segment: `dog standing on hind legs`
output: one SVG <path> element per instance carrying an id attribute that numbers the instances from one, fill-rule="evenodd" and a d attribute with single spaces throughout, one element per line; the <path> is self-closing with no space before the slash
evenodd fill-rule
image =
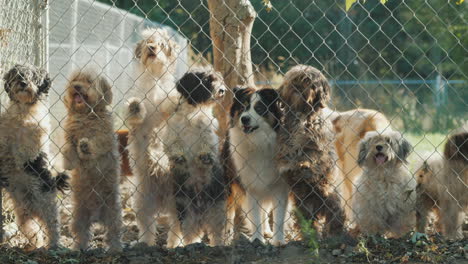
<path id="1" fill-rule="evenodd" d="M 179 48 L 177 44 L 165 29 L 147 29 L 142 32 L 143 39 L 136 45 L 134 57 L 138 60 L 135 71 L 135 88 L 133 92 L 137 97 L 131 98 L 128 103 L 126 111 L 126 122 L 129 128 L 129 156 L 133 173 L 135 177 L 136 190 L 133 203 L 136 214 L 137 223 L 139 231 L 139 241 L 151 245 L 156 244 L 156 220 L 162 216 L 169 216 L 170 220 L 176 217 L 175 207 L 167 157 L 164 153 L 163 147 L 159 136 L 165 129 L 160 125 L 176 107 L 177 99 L 177 91 L 175 87 L 175 69 L 177 56 Z M 178 244 L 179 238 L 171 235 L 178 232 L 169 232 L 171 244 Z"/>
<path id="2" fill-rule="evenodd" d="M 61 173 L 53 178 L 47 157 L 48 151 L 48 138 L 49 126 L 47 117 L 48 111 L 45 99 L 51 86 L 51 81 L 47 72 L 34 66 L 22 65 L 16 65 L 4 75 L 5 90 L 11 100 L 5 112 L 0 115 L 0 176 L 2 184 L 12 201 L 15 207 L 14 211 L 18 227 L 22 234 L 26 236 L 32 249 L 42 246 L 42 224 L 47 234 L 49 248 L 55 248 L 59 246 L 59 231 L 60 225 L 56 198 L 58 190 L 62 191 L 68 187 L 66 174 Z"/>
<path id="3" fill-rule="evenodd" d="M 110 252 L 121 251 L 121 244 L 120 240 L 122 224 L 121 208 L 119 194 L 120 172 L 120 162 L 117 139 L 113 127 L 113 117 L 109 106 L 112 100 L 112 92 L 111 87 L 107 80 L 92 69 L 86 68 L 72 73 L 66 88 L 65 103 L 68 113 L 64 126 L 66 142 L 63 149 L 64 161 L 64 168 L 72 171 L 72 187 L 73 215 L 71 229 L 75 240 L 74 249 L 87 250 L 91 237 L 90 229 L 93 222 L 98 222 L 104 225 L 107 230 L 106 237 Z"/>
<path id="4" fill-rule="evenodd" d="M 283 82 L 279 89 L 280 101 L 285 107 L 278 138 L 279 149 L 277 157 L 279 173 L 289 184 L 296 199 L 298 208 L 306 219 L 314 219 L 316 224 L 319 217 L 325 217 L 325 234 L 330 235 L 344 234 L 345 215 L 335 188 L 332 183 L 335 179 L 337 171 L 336 167 L 337 157 L 334 146 L 334 134 L 331 122 L 327 119 L 323 111 L 330 96 L 330 88 L 324 75 L 316 68 L 305 65 L 296 65 L 285 74 Z"/>

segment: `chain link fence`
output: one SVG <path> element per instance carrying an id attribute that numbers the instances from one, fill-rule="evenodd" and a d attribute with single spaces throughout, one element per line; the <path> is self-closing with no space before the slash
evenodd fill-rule
<path id="1" fill-rule="evenodd" d="M 24 211 L 45 235 L 49 244 L 78 249 L 86 249 L 109 246 L 111 250 L 136 246 L 142 243 L 170 248 L 199 242 L 214 245 L 227 245 L 246 238 L 276 245 L 299 241 L 314 249 L 329 237 L 340 237 L 340 245 L 360 245 L 372 235 L 401 239 L 405 238 L 434 243 L 440 237 L 466 241 L 468 196 L 467 117 L 468 102 L 466 17 L 468 9 L 463 1 L 358 1 L 346 12 L 344 1 L 160 1 L 88 0 L 12 1 L 0 0 L 0 71 L 5 89 L 0 92 L 1 135 L 0 144 L 0 178 L 6 178 L 2 196 L 4 242 L 9 245 L 27 248 L 45 244 L 28 234 Z M 38 132 L 39 149 L 25 160 L 22 145 L 33 144 L 20 136 L 27 128 L 10 116 L 19 99 L 11 95 L 16 80 L 5 75 L 14 65 L 26 63 L 47 70 L 53 83 L 43 104 L 44 116 L 31 111 L 32 119 L 24 118 L 45 130 Z M 29 201 L 43 196 L 35 185 L 45 181 L 59 191 L 63 172 L 71 174 L 70 189 L 62 193 L 50 191 L 58 206 L 57 213 L 37 214 L 35 205 L 24 205 L 17 194 L 23 191 Z M 55 245 L 51 225 L 44 220 L 48 214 L 55 214 L 61 227 Z M 27 185 L 15 178 L 34 177 Z M 15 170 L 10 171 L 10 158 L 16 161 Z M 246 34 L 248 41 L 240 40 L 236 34 Z M 44 166 L 40 160 L 43 151 L 47 154 Z M 346 252 L 346 246 L 338 246 L 341 253 Z M 43 83 L 34 84 L 39 92 Z M 103 226 L 90 226 L 97 221 Z"/>

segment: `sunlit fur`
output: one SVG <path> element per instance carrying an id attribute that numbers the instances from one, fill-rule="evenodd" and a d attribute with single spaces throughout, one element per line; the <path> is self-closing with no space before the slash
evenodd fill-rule
<path id="1" fill-rule="evenodd" d="M 359 143 L 368 132 L 378 130 L 383 131 L 387 129 L 391 129 L 390 124 L 384 114 L 370 109 L 355 109 L 344 112 L 339 112 L 331 110 L 324 114 L 331 117 L 336 136 L 335 145 L 339 160 L 339 175 L 337 182 L 340 186 L 343 201 L 348 221 L 352 223 L 352 216 L 351 197 L 356 179 L 362 172 L 361 168 L 357 163 L 359 148 Z"/>
<path id="2" fill-rule="evenodd" d="M 436 217 L 436 221 L 435 228 L 437 232 L 441 231 L 440 220 L 441 220 L 440 213 L 441 213 L 440 206 L 441 196 L 448 195 L 443 184 L 444 172 L 444 160 L 442 155 L 436 151 L 427 155 L 424 155 L 420 164 L 416 165 L 417 171 L 413 174 L 417 182 L 416 192 L 417 196 L 416 205 L 416 231 L 420 233 L 425 233 L 428 218 L 431 211 L 435 213 Z"/>
<path id="3" fill-rule="evenodd" d="M 358 164 L 362 167 L 363 171 L 356 181 L 355 190 L 353 196 L 353 212 L 357 230 L 365 234 L 383 234 L 393 237 L 398 237 L 410 231 L 415 222 L 415 211 L 414 209 L 416 197 L 416 182 L 406 165 L 406 160 L 411 150 L 411 146 L 407 140 L 403 138 L 399 132 L 386 130 L 386 131 L 376 131 L 368 132 L 360 144 L 360 149 L 358 157 Z"/>
<path id="4" fill-rule="evenodd" d="M 321 72 L 313 67 L 305 65 L 297 65 L 289 70 L 284 76 L 284 80 L 279 90 L 281 102 L 284 108 L 284 116 L 281 123 L 282 127 L 279 131 L 278 143 L 279 145 L 277 158 L 279 171 L 282 177 L 289 183 L 295 196 L 297 206 L 306 218 L 317 220 L 321 217 L 325 217 L 325 234 L 339 234 L 344 232 L 344 226 L 345 216 L 338 196 L 334 187 L 331 183 L 335 181 L 337 170 L 337 158 L 334 146 L 334 134 L 331 122 L 327 118 L 322 111 L 330 96 L 330 89 L 327 80 Z"/>
<path id="5" fill-rule="evenodd" d="M 59 247 L 59 225 L 58 210 L 56 198 L 58 189 L 65 187 L 66 183 L 61 181 L 66 180 L 66 176 L 52 177 L 51 169 L 47 157 L 49 153 L 48 144 L 49 126 L 48 111 L 46 99 L 51 83 L 48 73 L 44 70 L 29 65 L 16 65 L 5 74 L 4 79 L 6 92 L 10 98 L 10 102 L 0 117 L 0 176 L 3 186 L 13 202 L 16 221 L 20 231 L 29 241 L 29 247 L 34 248 L 42 246 L 44 232 L 48 239 L 48 247 Z"/>
<path id="6" fill-rule="evenodd" d="M 275 162 L 275 156 L 277 152 L 277 133 L 281 116 L 281 112 L 277 103 L 279 96 L 275 90 L 266 88 L 257 91 L 251 87 L 241 89 L 235 89 L 234 101 L 231 111 L 231 127 L 229 131 L 231 154 L 241 182 L 246 192 L 246 198 L 242 207 L 242 212 L 246 215 L 245 219 L 252 234 L 251 240 L 257 239 L 264 242 L 264 233 L 272 233 L 272 244 L 279 245 L 285 243 L 284 226 L 286 215 L 288 200 L 289 187 L 287 183 L 280 175 Z M 270 230 L 268 217 L 273 210 L 273 231 Z"/>
<path id="7" fill-rule="evenodd" d="M 176 60 L 179 48 L 175 41 L 164 28 L 147 29 L 142 32 L 143 39 L 137 43 L 135 51 L 136 64 L 134 76 L 135 84 L 131 93 L 135 96 L 129 100 L 126 111 L 125 122 L 129 128 L 129 158 L 135 179 L 136 189 L 133 204 L 135 210 L 139 232 L 139 241 L 153 246 L 156 241 L 156 224 L 155 219 L 165 213 L 172 217 L 176 215 L 169 175 L 169 164 L 160 139 L 160 135 L 165 129 L 162 123 L 177 106 L 178 95 L 175 85 L 175 76 Z M 173 235 L 177 232 L 169 232 L 169 245 L 175 245 L 181 239 Z"/>
<path id="8" fill-rule="evenodd" d="M 65 169 L 72 170 L 72 192 L 73 210 L 71 228 L 74 238 L 74 249 L 87 250 L 91 236 L 90 229 L 92 223 L 98 222 L 104 225 L 108 231 L 106 237 L 110 252 L 122 250 L 120 240 L 122 224 L 121 208 L 119 196 L 120 166 L 117 138 L 113 126 L 113 115 L 110 108 L 112 100 L 112 88 L 101 72 L 88 68 L 73 72 L 66 87 L 65 104 L 68 111 L 67 117 L 64 123 L 65 137 L 66 142 L 62 150 Z"/>
<path id="9" fill-rule="evenodd" d="M 462 239 L 463 237 L 462 227 L 468 208 L 468 124 L 465 125 L 450 135 L 444 147 L 444 172 L 443 183 L 446 189 L 447 194 L 442 196 L 440 201 L 441 215 L 441 221 L 443 228 L 444 235 L 450 239 Z"/>
<path id="10" fill-rule="evenodd" d="M 208 235 L 210 245 L 215 246 L 224 245 L 226 241 L 225 233 L 226 221 L 227 181 L 221 165 L 219 140 L 217 135 L 218 123 L 213 114 L 213 106 L 223 98 L 226 89 L 220 76 L 213 71 L 192 71 L 185 74 L 177 83 L 177 90 L 180 95 L 177 108 L 167 121 L 167 127 L 161 136 L 165 152 L 168 157 L 171 170 L 171 178 L 175 184 L 174 188 L 177 213 L 177 218 L 170 224 L 175 226 L 170 232 L 181 231 L 176 236 L 182 238 L 182 244 L 173 244 L 173 241 L 168 241 L 168 247 L 186 245 L 202 241 L 204 234 Z"/>

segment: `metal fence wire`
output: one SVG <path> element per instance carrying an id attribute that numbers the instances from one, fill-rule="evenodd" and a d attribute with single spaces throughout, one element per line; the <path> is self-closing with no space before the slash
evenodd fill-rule
<path id="1" fill-rule="evenodd" d="M 345 1 L 251 1 L 231 0 L 227 1 L 21 0 L 0 0 L 0 68 L 2 88 L 0 95 L 0 178 L 2 184 L 2 225 L 5 243 L 23 248 L 63 246 L 83 250 L 102 246 L 117 251 L 141 242 L 171 248 L 200 242 L 212 245 L 226 245 L 243 238 L 279 245 L 309 238 L 306 231 L 315 228 L 320 239 L 340 235 L 354 237 L 378 234 L 398 239 L 411 232 L 417 240 L 422 234 L 460 240 L 467 235 L 468 182 L 467 67 L 467 6 L 463 1 L 358 1 L 346 11 Z"/>

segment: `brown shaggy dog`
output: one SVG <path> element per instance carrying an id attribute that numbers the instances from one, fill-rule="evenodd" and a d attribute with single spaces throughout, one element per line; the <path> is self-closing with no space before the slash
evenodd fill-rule
<path id="1" fill-rule="evenodd" d="M 278 138 L 279 148 L 277 157 L 280 174 L 284 177 L 291 187 L 296 199 L 296 204 L 306 219 L 312 218 L 317 220 L 320 215 L 326 218 L 325 232 L 331 234 L 342 233 L 345 219 L 344 213 L 341 207 L 339 198 L 331 184 L 337 173 L 336 166 L 337 158 L 334 146 L 334 135 L 331 122 L 324 116 L 322 110 L 326 105 L 330 95 L 330 88 L 324 75 L 316 68 L 304 65 L 297 65 L 287 72 L 279 91 L 285 112 Z"/>
<path id="2" fill-rule="evenodd" d="M 468 123 L 460 129 L 450 135 L 444 148 L 444 159 L 445 159 L 443 183 L 448 194 L 441 197 L 440 205 L 442 213 L 441 214 L 441 222 L 443 227 L 444 235 L 450 239 L 462 239 L 463 237 L 462 226 L 465 214 L 467 213 L 468 203 Z"/>
<path id="3" fill-rule="evenodd" d="M 111 87 L 105 78 L 94 71 L 89 69 L 75 71 L 70 77 L 66 88 L 65 105 L 68 111 L 68 115 L 65 124 L 66 143 L 63 150 L 64 160 L 64 168 L 72 171 L 72 197 L 74 206 L 71 230 L 75 237 L 75 244 L 74 248 L 83 250 L 87 249 L 90 238 L 90 227 L 93 222 L 101 222 L 107 229 L 107 242 L 111 251 L 117 251 L 121 249 L 120 236 L 122 223 L 121 218 L 121 208 L 119 198 L 119 192 L 120 170 L 117 138 L 113 128 L 113 120 L 112 113 L 108 107 L 112 100 L 112 94 Z"/>
<path id="4" fill-rule="evenodd" d="M 10 103 L 0 117 L 0 179 L 14 205 L 14 210 L 17 224 L 21 232 L 29 240 L 30 248 L 36 248 L 42 246 L 42 230 L 47 235 L 49 247 L 53 248 L 59 246 L 59 227 L 58 208 L 56 199 L 58 190 L 62 190 L 67 187 L 67 175 L 63 174 L 53 177 L 47 156 L 49 152 L 48 148 L 49 124 L 47 103 L 45 99 L 51 86 L 51 81 L 47 72 L 34 66 L 16 65 L 4 75 L 5 90 L 10 99 Z"/>
<path id="5" fill-rule="evenodd" d="M 385 115 L 374 110 L 366 109 L 356 109 L 344 112 L 332 112 L 332 121 L 336 134 L 335 145 L 339 160 L 338 164 L 341 178 L 336 182 L 343 183 L 341 190 L 348 220 L 351 221 L 350 217 L 352 216 L 351 197 L 357 176 L 361 174 L 362 170 L 357 162 L 359 150 L 359 142 L 363 139 L 367 132 L 379 130 L 379 131 L 383 131 L 387 129 L 391 129 L 390 124 Z"/>

